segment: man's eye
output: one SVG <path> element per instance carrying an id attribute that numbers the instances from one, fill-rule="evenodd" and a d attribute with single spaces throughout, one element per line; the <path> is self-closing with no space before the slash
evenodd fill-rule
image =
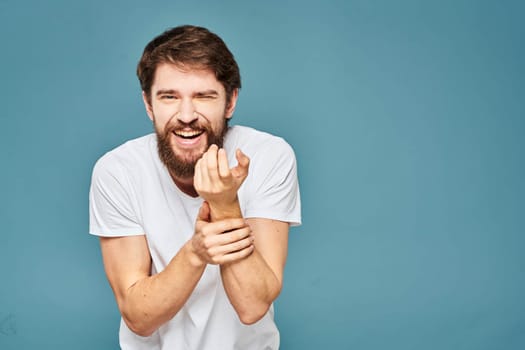
<path id="1" fill-rule="evenodd" d="M 200 94 L 199 99 L 204 100 L 210 100 L 215 99 L 215 95 L 201 95 Z"/>
<path id="2" fill-rule="evenodd" d="M 176 96 L 172 95 L 163 95 L 162 94 L 161 99 L 168 100 L 172 100 L 176 99 Z"/>

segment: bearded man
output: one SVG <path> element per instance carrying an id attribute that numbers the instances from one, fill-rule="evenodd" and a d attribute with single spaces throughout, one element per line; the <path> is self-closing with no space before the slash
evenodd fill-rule
<path id="1" fill-rule="evenodd" d="M 202 27 L 182 26 L 168 30 L 152 40 L 145 48 L 137 69 L 146 111 L 154 126 L 155 133 L 129 141 L 104 155 L 95 165 L 90 191 L 90 233 L 99 236 L 105 271 L 122 317 L 119 336 L 121 349 L 279 349 L 279 333 L 273 320 L 273 303 L 281 291 L 287 251 L 289 226 L 301 224 L 300 201 L 295 156 L 290 146 L 281 138 L 243 126 L 227 126 L 235 110 L 241 84 L 238 66 L 232 54 L 219 36 Z"/>

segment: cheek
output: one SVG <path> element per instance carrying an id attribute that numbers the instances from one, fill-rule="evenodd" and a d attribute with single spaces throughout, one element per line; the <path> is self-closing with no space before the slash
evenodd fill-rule
<path id="1" fill-rule="evenodd" d="M 225 113 L 226 107 L 223 100 L 219 99 L 220 100 L 206 101 L 195 101 L 194 106 L 195 110 L 206 116 L 210 119 L 217 119 L 218 116 L 222 117 Z"/>
<path id="2" fill-rule="evenodd" d="M 223 129 L 225 123 L 225 119 L 223 114 L 220 115 L 222 116 L 217 116 L 213 121 L 211 124 L 212 130 L 216 133 Z"/>
<path id="3" fill-rule="evenodd" d="M 163 126 L 169 123 L 177 114 L 177 109 L 172 107 L 171 109 L 169 106 L 164 106 L 159 108 L 155 108 L 154 113 L 155 120 L 158 125 Z"/>
<path id="4" fill-rule="evenodd" d="M 200 114 L 204 116 L 210 124 L 214 126 L 218 125 L 222 125 L 223 120 L 225 116 L 225 112 L 224 108 L 219 107 L 215 106 L 214 108 L 208 106 L 207 108 L 202 108 L 197 110 Z"/>

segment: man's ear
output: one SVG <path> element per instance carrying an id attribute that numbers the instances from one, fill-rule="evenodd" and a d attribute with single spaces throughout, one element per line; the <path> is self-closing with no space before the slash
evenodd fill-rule
<path id="1" fill-rule="evenodd" d="M 154 120 L 154 116 L 151 104 L 150 103 L 148 97 L 144 91 L 142 91 L 142 96 L 144 105 L 149 118 L 152 122 Z"/>
<path id="2" fill-rule="evenodd" d="M 230 119 L 233 115 L 238 97 L 238 93 L 239 91 L 238 89 L 234 89 L 234 90 L 232 93 L 229 103 L 228 103 L 225 115 L 226 119 Z"/>

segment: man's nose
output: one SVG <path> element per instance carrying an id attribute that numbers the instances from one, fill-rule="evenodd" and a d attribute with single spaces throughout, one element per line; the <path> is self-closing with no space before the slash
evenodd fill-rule
<path id="1" fill-rule="evenodd" d="M 186 99 L 181 102 L 178 118 L 179 121 L 186 124 L 189 124 L 198 118 L 198 114 L 197 114 L 192 101 L 190 99 Z"/>

